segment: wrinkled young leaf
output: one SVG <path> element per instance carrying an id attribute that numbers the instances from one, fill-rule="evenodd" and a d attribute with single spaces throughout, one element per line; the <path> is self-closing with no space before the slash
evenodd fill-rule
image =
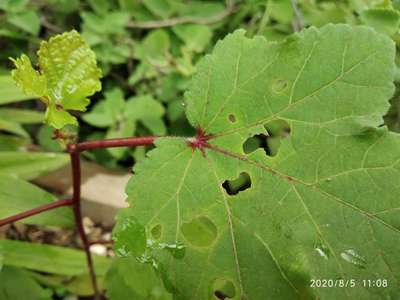
<path id="1" fill-rule="evenodd" d="M 126 188 L 131 206 L 119 218 L 119 229 L 133 218 L 145 228 L 148 241 L 146 250 L 140 257 L 150 261 L 160 273 L 168 290 L 175 294 L 175 299 L 370 299 L 399 297 L 400 247 L 400 229 L 398 203 L 400 180 L 400 137 L 384 128 L 378 128 L 389 105 L 388 100 L 393 93 L 394 59 L 395 48 L 391 40 L 366 27 L 351 27 L 344 25 L 329 25 L 320 29 L 309 28 L 279 43 L 271 43 L 260 37 L 247 39 L 243 31 L 236 31 L 217 44 L 212 54 L 203 59 L 186 95 L 186 114 L 191 124 L 211 136 L 208 140 L 197 138 L 163 138 L 156 141 L 156 149 L 134 167 L 135 174 Z M 247 139 L 257 134 L 268 134 L 264 126 L 275 120 L 286 122 L 291 132 L 289 137 L 283 138 L 276 156 L 267 156 L 263 148 L 246 154 L 242 148 Z M 355 279 L 356 287 L 310 288 L 311 279 Z M 235 195 L 227 194 L 223 182 L 235 180 L 242 172 L 250 176 L 251 186 Z M 387 288 L 363 288 L 362 279 L 379 278 L 388 280 Z"/>
<path id="2" fill-rule="evenodd" d="M 67 111 L 70 110 L 85 111 L 90 101 L 87 97 L 92 95 L 97 91 L 101 90 L 101 84 L 99 80 L 101 76 L 101 71 L 97 68 L 95 55 L 79 34 L 74 30 L 51 38 L 49 41 L 43 41 L 38 52 L 39 64 L 40 71 L 36 71 L 32 66 L 29 59 L 25 54 L 13 61 L 16 68 L 12 72 L 12 76 L 19 86 L 27 93 L 32 94 L 39 98 L 47 105 L 46 116 L 46 122 L 55 128 L 59 129 L 68 124 L 77 124 L 76 118 Z"/>

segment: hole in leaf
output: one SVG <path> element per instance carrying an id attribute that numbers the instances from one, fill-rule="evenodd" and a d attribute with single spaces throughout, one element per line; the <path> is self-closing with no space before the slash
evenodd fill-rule
<path id="1" fill-rule="evenodd" d="M 285 138 L 290 135 L 290 128 L 287 122 L 283 120 L 275 120 L 270 122 L 265 125 L 266 130 L 268 131 L 268 135 L 262 134 L 255 135 L 249 138 L 244 142 L 243 147 L 243 151 L 247 154 L 253 152 L 259 148 L 263 148 L 267 156 L 275 156 L 278 152 L 281 144 L 281 140 Z"/>
<path id="2" fill-rule="evenodd" d="M 228 115 L 228 119 L 231 123 L 235 123 L 236 121 L 236 116 L 234 114 L 230 114 Z"/>
<path id="3" fill-rule="evenodd" d="M 264 134 L 259 134 L 251 137 L 247 139 L 243 145 L 243 149 L 246 154 L 253 152 L 259 148 L 263 148 L 267 155 L 270 155 L 270 150 L 269 152 L 267 140 L 268 136 Z"/>
<path id="4" fill-rule="evenodd" d="M 275 93 L 281 93 L 285 91 L 287 89 L 288 85 L 288 81 L 284 79 L 276 79 L 273 84 L 272 87 L 272 91 Z"/>
<path id="5" fill-rule="evenodd" d="M 251 187 L 251 179 L 248 173 L 244 172 L 242 172 L 237 179 L 231 180 L 226 180 L 222 185 L 223 187 L 229 195 L 235 195 L 242 191 L 243 191 Z"/>
<path id="6" fill-rule="evenodd" d="M 215 297 L 215 299 L 232 299 L 235 297 L 236 293 L 234 284 L 230 280 L 217 278 L 219 279 L 214 280 L 212 287 L 213 293 Z"/>
<path id="7" fill-rule="evenodd" d="M 198 217 L 187 223 L 183 223 L 181 227 L 182 234 L 184 235 L 185 239 L 195 246 L 201 247 L 205 247 L 209 246 L 213 243 L 217 236 L 218 231 L 216 226 L 208 217 L 202 216 Z"/>
<path id="8" fill-rule="evenodd" d="M 153 238 L 153 239 L 158 240 L 161 236 L 162 232 L 162 228 L 161 224 L 158 224 L 154 226 L 151 230 L 151 234 Z"/>

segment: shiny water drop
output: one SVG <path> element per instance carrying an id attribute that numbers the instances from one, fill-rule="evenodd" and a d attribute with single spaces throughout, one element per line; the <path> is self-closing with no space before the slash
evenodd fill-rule
<path id="1" fill-rule="evenodd" d="M 350 263 L 360 268 L 364 269 L 366 266 L 366 261 L 364 257 L 363 257 L 359 254 L 353 249 L 348 249 L 346 250 L 345 250 L 340 254 L 341 258 Z"/>
<path id="2" fill-rule="evenodd" d="M 144 227 L 133 217 L 128 217 L 123 219 L 123 221 L 118 223 L 114 229 L 112 238 L 114 242 L 114 248 L 117 255 L 122 257 L 137 256 L 141 256 L 145 252 L 146 248 L 146 235 Z"/>
<path id="3" fill-rule="evenodd" d="M 328 255 L 327 254 L 323 249 L 319 248 L 315 248 L 315 249 L 320 256 L 327 260 L 328 259 Z"/>
<path id="4" fill-rule="evenodd" d="M 181 259 L 185 256 L 186 250 L 186 248 L 184 244 L 180 242 L 176 242 L 178 243 L 172 244 L 160 243 L 159 245 L 160 249 L 166 249 L 173 257 L 177 259 Z"/>
<path id="5" fill-rule="evenodd" d="M 319 241 L 315 247 L 315 251 L 324 259 L 328 260 L 331 254 L 329 248 L 320 241 L 320 243 Z"/>

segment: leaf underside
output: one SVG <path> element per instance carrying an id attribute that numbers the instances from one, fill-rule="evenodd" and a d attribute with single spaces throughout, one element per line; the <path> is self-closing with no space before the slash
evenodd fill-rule
<path id="1" fill-rule="evenodd" d="M 400 224 L 398 199 L 400 182 L 400 137 L 384 128 L 378 128 L 388 107 L 388 100 L 393 93 L 394 60 L 395 48 L 389 39 L 366 27 L 351 27 L 344 25 L 329 25 L 320 29 L 309 28 L 281 43 L 271 43 L 260 37 L 248 39 L 243 31 L 236 31 L 217 44 L 213 52 L 202 60 L 186 95 L 186 113 L 191 124 L 211 136 L 205 146 L 189 147 L 187 138 L 160 138 L 146 159 L 135 166 L 135 173 L 127 187 L 130 207 L 119 214 L 117 234 L 128 228 L 133 218 L 147 230 L 147 248 L 139 260 L 150 261 L 176 299 L 365 299 L 398 298 L 400 278 Z M 267 133 L 264 125 L 275 120 L 283 120 L 290 126 L 290 136 L 282 140 L 277 156 L 267 156 L 261 148 L 249 153 L 243 152 L 243 145 L 250 136 Z M 235 180 L 243 171 L 250 176 L 251 187 L 235 195 L 228 195 L 222 185 L 225 180 Z M 310 288 L 310 279 L 356 279 L 356 287 Z M 388 279 L 388 288 L 363 287 L 361 279 Z"/>

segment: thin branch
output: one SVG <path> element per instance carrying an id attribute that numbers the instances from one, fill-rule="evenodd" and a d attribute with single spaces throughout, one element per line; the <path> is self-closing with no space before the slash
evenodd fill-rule
<path id="1" fill-rule="evenodd" d="M 94 299 L 99 300 L 100 296 L 95 273 L 93 262 L 93 258 L 89 248 L 90 248 L 90 245 L 84 230 L 82 219 L 81 206 L 81 177 L 80 156 L 80 152 L 75 144 L 68 145 L 68 150 L 70 153 L 72 171 L 73 187 L 73 196 L 72 203 L 75 220 L 77 227 L 78 232 L 83 244 L 83 246 L 86 256 L 87 263 L 93 288 L 94 292 Z"/>
<path id="2" fill-rule="evenodd" d="M 129 28 L 152 29 L 157 28 L 170 27 L 181 24 L 185 24 L 189 23 L 207 25 L 219 22 L 234 13 L 235 7 L 233 1 L 228 1 L 226 9 L 220 13 L 214 15 L 209 17 L 199 18 L 201 17 L 186 16 L 178 17 L 164 20 L 154 21 L 144 21 L 146 22 L 130 21 L 126 26 Z"/>
<path id="3" fill-rule="evenodd" d="M 269 21 L 269 15 L 268 6 L 266 2 L 265 7 L 265 9 L 261 20 L 258 27 L 257 34 L 260 35 L 266 26 Z"/>
<path id="4" fill-rule="evenodd" d="M 153 136 L 149 136 L 145 137 L 139 137 L 123 138 L 113 139 L 101 140 L 82 142 L 75 145 L 76 151 L 81 152 L 88 150 L 98 149 L 102 148 L 123 147 L 132 147 L 139 146 L 152 145 L 157 137 Z"/>
<path id="5" fill-rule="evenodd" d="M 40 19 L 41 24 L 46 28 L 56 33 L 60 33 L 64 30 L 58 26 L 51 23 L 47 20 L 45 16 L 42 16 Z"/>
<path id="6" fill-rule="evenodd" d="M 64 200 L 60 200 L 47 204 L 31 209 L 15 215 L 8 217 L 4 219 L 0 220 L 0 227 L 5 225 L 10 224 L 29 217 L 60 207 L 64 206 L 68 206 L 72 205 L 72 200 L 70 199 L 66 199 Z"/>
<path id="7" fill-rule="evenodd" d="M 297 0 L 291 0 L 291 3 L 295 14 L 295 18 L 292 23 L 293 29 L 293 30 L 297 32 L 302 30 L 304 26 L 304 24 L 301 12 L 298 6 Z"/>

